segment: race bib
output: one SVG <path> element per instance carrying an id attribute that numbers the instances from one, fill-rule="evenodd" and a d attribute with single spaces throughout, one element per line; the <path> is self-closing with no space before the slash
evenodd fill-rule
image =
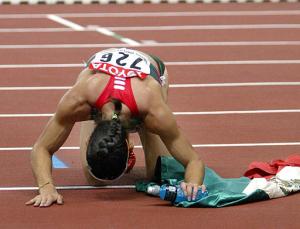
<path id="1" fill-rule="evenodd" d="M 92 60 L 89 65 L 89 69 L 96 70 L 106 73 L 110 75 L 121 77 L 133 77 L 137 76 L 143 79 L 150 74 L 150 62 L 146 56 L 134 50 L 123 48 L 119 49 L 113 50 L 106 50 L 96 53 L 95 57 Z"/>

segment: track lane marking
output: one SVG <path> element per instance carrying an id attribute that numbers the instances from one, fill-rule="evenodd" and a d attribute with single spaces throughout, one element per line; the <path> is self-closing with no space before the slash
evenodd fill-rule
<path id="1" fill-rule="evenodd" d="M 296 60 L 244 60 L 222 61 L 189 61 L 169 62 L 165 62 L 164 61 L 165 65 L 172 66 L 179 66 L 184 65 L 182 66 L 197 65 L 263 65 L 284 64 L 300 64 L 300 60 L 294 59 Z M 0 65 L 0 69 L 27 68 L 74 68 L 76 67 L 81 68 L 85 66 L 85 64 L 83 63 L 70 63 L 68 64 L 4 64 Z"/>
<path id="2" fill-rule="evenodd" d="M 113 31 L 154 31 L 183 30 L 225 30 L 229 29 L 233 30 L 254 29 L 300 29 L 300 24 L 232 24 L 230 25 L 185 25 L 175 26 L 171 25 L 167 26 L 141 26 L 107 27 L 102 27 Z M 0 28 L 0 33 L 15 33 L 44 32 L 74 32 L 74 29 L 69 28 Z M 88 26 L 83 29 L 84 32 L 91 31 L 95 31 L 94 26 Z M 83 30 L 78 30 L 81 31 Z"/>
<path id="3" fill-rule="evenodd" d="M 70 167 L 65 163 L 65 162 L 60 159 L 59 159 L 57 155 L 53 155 L 52 158 L 52 164 L 53 168 L 58 169 L 65 169 Z"/>
<path id="4" fill-rule="evenodd" d="M 100 47 L 98 48 L 119 47 L 133 46 L 148 47 L 182 47 L 199 46 L 197 47 L 206 46 L 204 47 L 211 46 L 300 46 L 300 41 L 231 41 L 209 42 L 166 42 L 160 43 L 156 42 L 148 43 L 140 43 L 132 39 L 124 37 L 119 37 L 120 38 L 116 38 L 129 45 L 124 45 L 123 43 L 115 44 L 56 44 L 43 44 L 21 45 L 0 45 L 0 49 L 46 49 L 55 48 L 53 49 L 61 48 L 65 49 L 66 48 L 93 48 Z"/>
<path id="5" fill-rule="evenodd" d="M 132 27 L 134 26 L 122 27 L 106 27 L 109 29 L 113 31 L 158 31 L 165 30 L 163 31 L 174 30 L 224 30 L 228 30 L 228 29 L 232 30 L 237 29 L 235 30 L 250 29 L 298 29 L 300 28 L 300 24 L 240 24 L 242 25 L 237 24 L 233 24 L 231 25 L 191 25 L 169 26 L 138 26 Z"/>
<path id="6" fill-rule="evenodd" d="M 48 14 L 46 17 L 51 20 L 63 25 L 72 29 L 76 31 L 84 31 L 85 29 L 84 27 L 78 24 L 74 23 L 59 16 L 52 14 Z"/>
<path id="7" fill-rule="evenodd" d="M 300 86 L 300 82 L 246 82 L 244 83 L 217 83 L 197 84 L 171 84 L 170 83 L 169 88 L 191 88 L 222 87 L 246 87 L 267 86 Z M 68 90 L 72 88 L 71 86 L 28 86 L 16 87 L 13 86 L 9 87 L 0 87 L 0 91 L 32 91 L 51 90 Z"/>
<path id="8" fill-rule="evenodd" d="M 173 112 L 173 114 L 177 116 L 192 115 L 230 115 L 249 114 L 263 114 L 282 113 L 300 113 L 300 109 L 279 109 L 277 110 L 252 110 L 226 111 L 209 111 L 189 112 Z M 0 118 L 31 118 L 38 117 L 36 118 L 43 117 L 51 117 L 55 114 L 50 113 L 36 114 L 38 113 L 34 114 L 0 114 Z"/>
<path id="9" fill-rule="evenodd" d="M 56 189 L 61 190 L 83 190 L 100 189 L 135 189 L 135 185 L 113 185 L 97 186 L 79 185 L 70 185 L 68 186 L 57 186 Z M 10 187 L 8 186 L 6 187 L 0 187 L 0 191 L 31 191 L 38 190 L 38 187 L 28 186 L 14 186 Z"/>
<path id="10" fill-rule="evenodd" d="M 20 33 L 41 32 L 74 32 L 74 30 L 70 28 L 0 28 L 0 33 Z"/>
<path id="11" fill-rule="evenodd" d="M 79 67 L 81 68 L 85 66 L 85 64 L 83 63 L 78 63 L 74 64 L 70 63 L 71 64 L 23 64 L 5 65 L 0 65 L 0 69 L 13 68 L 70 68 Z"/>
<path id="12" fill-rule="evenodd" d="M 195 148 L 220 148 L 225 147 L 223 148 L 232 147 L 259 147 L 278 146 L 300 146 L 300 142 L 271 142 L 257 143 L 253 142 L 251 143 L 230 143 L 224 144 L 226 143 L 214 144 L 193 144 L 191 145 Z M 0 151 L 28 151 L 32 150 L 32 147 L 0 147 Z M 80 146 L 73 146 L 71 147 L 62 147 L 58 150 L 80 150 Z M 142 149 L 142 145 L 137 145 L 133 148 Z"/>
<path id="13" fill-rule="evenodd" d="M 126 44 L 128 44 L 130 46 L 138 46 L 142 45 L 138 42 L 132 39 L 125 37 L 122 36 L 106 28 L 102 27 L 95 26 L 94 29 L 97 32 L 107 36 L 112 37 L 125 43 Z M 122 44 L 121 46 L 123 46 Z"/>
<path id="14" fill-rule="evenodd" d="M 233 61 L 192 61 L 186 62 L 188 61 L 176 62 L 165 62 L 166 65 L 174 66 L 181 65 L 252 65 L 271 64 L 300 64 L 300 60 L 235 60 Z M 1 69 L 1 64 L 0 67 Z"/>
<path id="15" fill-rule="evenodd" d="M 262 10 L 258 11 L 252 10 L 247 10 L 243 11 L 193 11 L 186 11 L 168 12 L 164 11 L 160 12 L 129 12 L 109 13 L 105 12 L 97 13 L 57 13 L 56 15 L 63 17 L 69 18 L 92 17 L 118 17 L 116 18 L 125 17 L 174 17 L 172 16 L 179 17 L 188 17 L 201 16 L 205 17 L 210 16 L 231 16 L 229 17 L 236 16 L 281 16 L 300 15 L 300 10 Z M 35 19 L 45 18 L 46 14 L 0 14 L 0 19 L 22 19 L 26 18 Z"/>
<path id="16" fill-rule="evenodd" d="M 92 31 L 94 31 L 103 34 L 103 35 L 112 37 L 125 43 L 131 46 L 139 46 L 140 44 L 140 43 L 136 41 L 129 38 L 127 38 L 115 33 L 116 32 L 111 31 L 107 28 L 103 28 L 99 27 L 96 26 Z M 63 25 L 72 29 L 76 31 L 85 31 L 86 29 L 86 28 L 80 25 L 69 20 L 65 19 L 61 17 L 56 14 L 48 14 L 47 17 L 49 19 Z"/>

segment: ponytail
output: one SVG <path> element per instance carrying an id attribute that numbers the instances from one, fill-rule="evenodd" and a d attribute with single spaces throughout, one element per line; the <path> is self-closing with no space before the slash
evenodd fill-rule
<path id="1" fill-rule="evenodd" d="M 96 127 L 93 132 L 90 138 L 87 150 L 87 161 L 89 166 L 89 170 L 92 175 L 96 178 L 102 180 L 112 180 L 116 179 L 122 175 L 125 171 L 127 167 L 128 153 L 128 147 L 126 139 L 127 135 L 126 131 L 121 124 L 119 117 L 120 113 L 121 113 L 122 105 L 120 101 L 112 98 L 111 102 L 115 105 L 114 113 L 111 120 L 102 120 L 98 122 Z"/>

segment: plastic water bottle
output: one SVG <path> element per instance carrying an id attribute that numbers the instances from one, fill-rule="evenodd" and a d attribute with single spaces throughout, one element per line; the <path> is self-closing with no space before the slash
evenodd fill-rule
<path id="1" fill-rule="evenodd" d="M 179 185 L 175 186 L 171 185 L 162 185 L 160 188 L 159 195 L 162 200 L 166 200 L 170 201 L 175 204 L 184 201 L 188 201 L 188 200 L 183 191 Z M 195 201 L 203 198 L 207 196 L 208 194 L 207 190 L 206 190 L 203 192 L 201 188 L 200 188 L 197 193 Z"/>
<path id="2" fill-rule="evenodd" d="M 162 188 L 158 185 L 151 185 L 147 187 L 147 194 L 154 196 L 159 196 L 160 194 L 160 188 Z"/>

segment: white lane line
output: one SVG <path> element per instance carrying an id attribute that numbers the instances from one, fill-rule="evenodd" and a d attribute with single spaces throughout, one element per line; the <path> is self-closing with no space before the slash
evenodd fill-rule
<path id="1" fill-rule="evenodd" d="M 70 28 L 0 28 L 0 33 L 22 33 L 39 32 L 74 32 L 74 30 Z"/>
<path id="2" fill-rule="evenodd" d="M 125 17 L 168 17 L 172 16 L 179 17 L 202 16 L 261 16 L 275 16 L 296 15 L 300 15 L 300 10 L 259 10 L 253 11 L 249 10 L 245 11 L 194 11 L 188 12 L 190 11 L 166 12 L 131 12 L 121 13 L 123 12 L 115 13 L 108 13 L 104 12 L 98 13 L 60 13 L 55 15 L 68 18 L 93 17 L 118 17 L 116 18 Z M 31 19 L 35 18 L 37 19 L 41 18 L 45 18 L 46 14 L 1 14 L 0 19 L 18 19 L 31 18 Z"/>
<path id="3" fill-rule="evenodd" d="M 32 91 L 41 90 L 67 90 L 71 88 L 71 86 L 47 86 L 43 87 L 0 87 L 0 91 L 13 91 L 28 90 Z"/>
<path id="4" fill-rule="evenodd" d="M 28 151 L 32 150 L 32 147 L 0 147 L 0 151 Z M 60 150 L 79 150 L 80 148 L 76 146 L 77 147 L 61 147 Z"/>
<path id="5" fill-rule="evenodd" d="M 56 48 L 54 49 L 61 48 L 101 48 L 120 47 L 125 47 L 129 45 L 125 45 L 122 43 L 118 43 L 112 44 L 108 43 L 110 44 L 45 44 L 21 45 L 0 45 L 0 49 L 45 49 Z"/>
<path id="6" fill-rule="evenodd" d="M 232 29 L 230 30 L 237 29 L 298 29 L 300 28 L 300 24 L 240 24 L 236 24 L 232 25 L 191 25 L 169 26 L 139 26 L 117 27 L 106 27 L 109 29 L 113 31 L 156 31 L 181 30 L 223 30 Z"/>
<path id="7" fill-rule="evenodd" d="M 96 32 L 100 33 L 104 35 L 112 37 L 125 43 L 126 44 L 130 45 L 131 46 L 140 46 L 140 43 L 134 40 L 129 38 L 123 37 L 121 35 L 117 34 L 106 28 L 102 27 L 93 26 L 89 26 L 89 28 L 94 28 Z M 122 43 L 121 46 L 123 46 Z"/>
<path id="8" fill-rule="evenodd" d="M 160 44 L 155 40 L 141 40 L 141 43 L 144 45 L 149 45 Z"/>
<path id="9" fill-rule="evenodd" d="M 222 41 L 218 42 L 219 41 L 215 42 L 170 42 L 162 43 L 146 44 L 142 45 L 144 46 L 148 46 L 152 47 L 161 46 L 172 46 L 170 47 L 177 46 L 280 46 L 285 45 L 283 46 L 292 45 L 300 45 L 300 41 Z"/>
<path id="10" fill-rule="evenodd" d="M 249 82 L 245 83 L 218 83 L 198 84 L 170 84 L 169 87 L 172 88 L 196 88 L 201 87 L 199 88 L 214 87 L 250 87 L 255 86 L 253 87 L 260 86 L 300 86 L 300 82 Z M 29 87 L 23 86 L 25 87 L 0 87 L 0 91 L 24 91 L 28 90 L 32 91 L 47 90 L 67 90 L 71 88 L 71 86 L 35 86 L 37 87 L 31 86 L 27 86 Z"/>
<path id="11" fill-rule="evenodd" d="M 280 113 L 300 113 L 300 109 L 279 109 L 277 110 L 248 110 L 230 111 L 210 111 L 192 112 L 173 112 L 174 115 L 225 115 L 244 114 L 261 114 Z"/>
<path id="12" fill-rule="evenodd" d="M 235 24 L 231 25 L 195 25 L 165 26 L 138 26 L 116 27 L 105 27 L 111 31 L 153 31 L 184 30 L 224 30 L 229 29 L 233 30 L 246 29 L 300 29 L 300 24 L 240 24 Z M 70 28 L 0 28 L 0 33 L 20 33 L 41 32 L 74 32 L 74 29 Z M 81 31 L 95 31 L 95 26 L 88 26 L 82 30 L 78 30 Z"/>
<path id="13" fill-rule="evenodd" d="M 72 185 L 70 186 L 57 186 L 56 189 L 61 190 L 81 190 L 100 189 L 134 189 L 135 187 L 135 185 L 113 185 L 99 186 L 95 186 L 77 185 Z M 0 191 L 31 191 L 38 190 L 38 187 L 19 186 L 14 186 L 12 187 L 0 187 Z"/>
<path id="14" fill-rule="evenodd" d="M 173 112 L 173 114 L 177 116 L 186 115 L 227 115 L 246 114 L 263 114 L 282 113 L 300 113 L 300 109 L 275 109 L 273 110 L 243 110 L 233 111 L 235 110 L 229 111 L 210 111 L 190 112 Z M 47 113 L 39 114 L 35 113 L 37 114 L 0 114 L 0 118 L 24 118 L 29 117 L 27 118 L 42 117 L 51 117 L 55 114 Z"/>
<path id="15" fill-rule="evenodd" d="M 49 14 L 48 16 L 47 14 L 47 18 L 58 23 L 70 28 L 71 28 L 76 31 L 84 31 L 85 29 L 85 28 L 78 24 L 72 22 L 63 18 L 53 14 Z"/>
<path id="16" fill-rule="evenodd" d="M 250 65 L 256 64 L 254 65 L 263 64 L 300 64 L 300 60 L 242 60 L 240 61 L 202 61 L 176 62 L 165 62 L 166 65 L 174 66 L 181 65 L 247 65 L 251 64 Z M 1 64 L 0 67 L 1 69 Z"/>
<path id="17" fill-rule="evenodd" d="M 254 147 L 271 146 L 299 146 L 300 144 L 300 142 L 279 142 L 275 143 L 245 143 L 227 144 L 201 144 L 193 145 L 193 147 L 198 148 L 204 148 L 221 147 Z"/>
<path id="18" fill-rule="evenodd" d="M 39 117 L 51 117 L 55 114 L 51 114 L 44 113 L 42 114 L 0 114 L 0 118 L 23 118 L 30 117 L 28 118 Z"/>
<path id="19" fill-rule="evenodd" d="M 127 38 L 118 39 L 131 46 L 134 45 L 142 47 L 180 47 L 203 46 L 300 46 L 300 41 L 242 41 L 230 42 L 232 41 L 224 42 L 167 42 L 163 43 L 151 42 L 140 43 L 134 40 Z M 113 47 L 117 47 L 128 46 L 121 43 L 117 44 L 43 44 L 21 45 L 0 45 L 0 49 L 43 49 L 56 48 L 54 49 L 61 48 L 94 48 L 98 47 L 101 48 Z M 108 33 L 104 35 L 110 36 Z M 103 34 L 105 33 L 100 32 Z"/>
<path id="20" fill-rule="evenodd" d="M 176 66 L 181 65 L 179 66 L 200 65 L 258 65 L 263 64 L 267 65 L 271 64 L 300 64 L 300 60 L 244 60 L 240 61 L 196 61 L 168 62 L 164 62 L 166 65 L 171 66 Z M 85 63 L 77 64 L 72 63 L 74 64 L 14 64 L 10 65 L 8 64 L 0 65 L 0 69 L 21 68 L 72 68 L 79 67 L 81 68 L 85 66 Z"/>
<path id="21" fill-rule="evenodd" d="M 217 144 L 193 144 L 192 146 L 195 148 L 211 148 L 216 147 L 214 148 L 223 147 L 256 147 L 275 146 L 300 146 L 300 142 L 275 142 L 255 143 L 251 142 L 253 143 L 243 143 Z M 32 150 L 32 147 L 0 147 L 0 151 L 28 151 Z M 62 147 L 58 150 L 79 150 L 80 148 L 79 146 L 76 146 L 72 147 Z M 142 149 L 141 148 L 143 147 L 141 145 L 134 146 L 134 148 Z"/>
<path id="22" fill-rule="evenodd" d="M 114 36 L 115 34 L 115 33 L 105 28 L 99 27 L 98 26 L 95 30 L 100 33 L 107 36 Z"/>
<path id="23" fill-rule="evenodd" d="M 121 41 L 132 46 L 140 46 L 140 43 L 132 39 L 124 37 L 120 38 Z"/>
<path id="24" fill-rule="evenodd" d="M 266 86 L 299 86 L 300 84 L 300 82 L 247 82 L 245 83 L 217 83 L 199 84 L 171 84 L 170 87 L 173 88 L 184 88 L 203 87 L 239 87 Z M 0 88 L 1 90 L 1 86 Z"/>
<path id="25" fill-rule="evenodd" d="M 13 68 L 70 68 L 79 67 L 81 68 L 85 66 L 84 62 L 79 64 L 26 64 L 4 65 L 0 65 L 0 69 Z"/>
<path id="26" fill-rule="evenodd" d="M 278 15 L 276 16 L 293 15 L 300 15 L 300 10 L 270 10 L 266 11 L 262 10 L 263 11 L 208 11 L 186 12 L 139 12 L 117 13 L 77 13 L 61 14 L 62 16 L 69 17 L 125 17 L 168 17 L 173 16 L 178 17 L 201 16 L 271 16 Z"/>

